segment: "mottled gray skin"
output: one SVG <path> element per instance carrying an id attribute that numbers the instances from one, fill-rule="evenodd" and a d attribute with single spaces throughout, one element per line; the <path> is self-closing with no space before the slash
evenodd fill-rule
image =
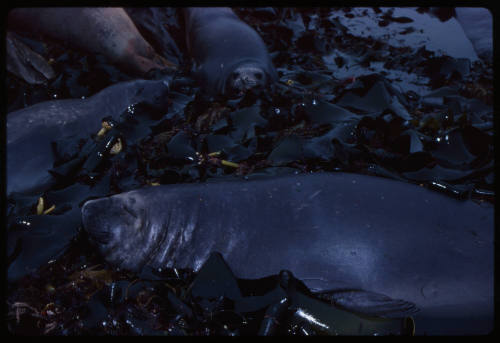
<path id="1" fill-rule="evenodd" d="M 493 15 L 487 8 L 471 7 L 457 7 L 455 10 L 457 19 L 460 23 L 466 35 L 473 45 L 478 56 L 491 59 L 493 56 Z"/>
<path id="2" fill-rule="evenodd" d="M 173 66 L 166 60 L 157 54 L 151 46 L 141 35 L 123 8 L 99 7 L 95 8 L 89 7 L 44 7 L 40 8 L 17 8 L 10 11 L 8 17 L 8 28 L 19 32 L 28 33 L 35 36 L 40 35 L 44 38 L 52 39 L 71 47 L 90 53 L 98 53 L 107 57 L 111 62 L 115 63 L 123 69 L 138 75 L 143 75 L 152 69 Z"/>
<path id="3" fill-rule="evenodd" d="M 184 8 L 187 45 L 189 53 L 195 62 L 195 73 L 205 91 L 210 94 L 223 94 L 231 96 L 237 96 L 241 95 L 250 88 L 261 88 L 268 84 L 277 80 L 277 74 L 275 70 L 265 44 L 262 39 L 256 31 L 238 18 L 236 14 L 229 8 L 207 7 L 203 8 Z"/>
<path id="4" fill-rule="evenodd" d="M 111 116 L 116 119 L 130 106 L 143 101 L 153 105 L 166 108 L 166 96 L 168 92 L 168 84 L 163 81 L 136 80 L 113 85 L 86 99 L 71 99 L 47 101 L 9 113 L 6 120 L 7 150 L 7 194 L 14 192 L 30 193 L 39 191 L 54 181 L 48 170 L 52 168 L 54 161 L 51 142 L 65 138 L 88 138 L 92 134 L 96 134 L 101 128 L 101 122 L 104 117 Z"/>
<path id="5" fill-rule="evenodd" d="M 107 261 L 122 268 L 138 270 L 147 265 L 157 267 L 200 268 L 211 251 L 220 251 L 237 277 L 256 278 L 278 273 L 283 269 L 288 269 L 314 291 L 349 289 L 362 289 L 413 302 L 421 311 L 415 316 L 417 333 L 438 334 L 483 333 L 493 328 L 493 207 L 468 201 L 462 202 L 418 186 L 388 179 L 351 174 L 334 173 L 283 177 L 253 181 L 171 185 L 144 188 L 106 198 L 86 202 L 82 209 L 83 225 Z"/>

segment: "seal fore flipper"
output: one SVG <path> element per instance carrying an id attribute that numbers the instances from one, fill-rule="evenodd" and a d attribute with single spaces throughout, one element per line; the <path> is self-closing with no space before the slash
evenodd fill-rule
<path id="1" fill-rule="evenodd" d="M 32 50 L 25 44 L 15 37 L 13 33 L 7 31 L 6 38 L 6 69 L 30 84 L 41 84 L 55 77 L 55 72 L 47 61 L 40 55 Z"/>
<path id="2" fill-rule="evenodd" d="M 338 290 L 334 291 L 326 291 L 315 294 L 322 300 L 326 300 L 340 308 L 363 315 L 385 318 L 401 318 L 413 315 L 420 310 L 413 303 L 400 299 L 393 299 L 383 294 L 360 290 Z"/>

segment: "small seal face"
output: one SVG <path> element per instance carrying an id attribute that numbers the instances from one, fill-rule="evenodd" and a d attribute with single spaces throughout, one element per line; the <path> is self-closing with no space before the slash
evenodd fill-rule
<path id="1" fill-rule="evenodd" d="M 266 85 L 268 81 L 267 74 L 263 67 L 261 67 L 255 64 L 251 64 L 247 63 L 239 66 L 233 70 L 229 77 L 227 81 L 226 88 L 228 95 L 241 96 L 247 91 L 251 89 L 257 89 L 262 88 Z"/>

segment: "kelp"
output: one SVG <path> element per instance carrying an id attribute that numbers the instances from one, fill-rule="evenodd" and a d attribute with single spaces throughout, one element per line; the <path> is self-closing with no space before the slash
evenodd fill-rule
<path id="1" fill-rule="evenodd" d="M 94 135 L 77 139 L 53 137 L 55 162 L 51 172 L 58 182 L 42 194 L 9 194 L 7 201 L 8 274 L 7 295 L 7 328 L 14 334 L 72 335 L 76 334 L 151 335 L 389 334 L 412 334 L 412 321 L 405 319 L 377 321 L 332 305 L 332 298 L 313 294 L 296 282 L 295 291 L 282 286 L 281 274 L 257 280 L 245 280 L 236 278 L 218 257 L 211 258 L 200 272 L 174 269 L 144 271 L 137 275 L 105 265 L 89 243 L 80 228 L 80 208 L 84 201 L 149 185 L 185 182 L 213 182 L 221 179 L 240 180 L 307 172 L 344 171 L 380 176 L 419 184 L 460 199 L 494 202 L 493 111 L 493 75 L 491 62 L 467 61 L 461 56 L 443 55 L 427 46 L 399 45 L 363 31 L 366 27 L 360 20 L 375 23 L 377 32 L 390 29 L 391 37 L 423 37 L 415 20 L 387 9 L 269 8 L 235 9 L 240 16 L 257 30 L 268 46 L 280 78 L 277 84 L 256 94 L 250 93 L 238 99 L 207 99 L 189 75 L 189 61 L 185 59 L 175 76 L 154 70 L 148 77 L 152 79 L 169 78 L 169 89 L 165 108 L 153 108 L 144 104 L 136 104 L 100 135 L 97 126 Z M 22 40 L 51 63 L 57 76 L 45 85 L 28 85 L 14 75 L 7 74 L 9 112 L 44 100 L 88 97 L 110 85 L 130 78 L 97 55 L 87 55 L 60 47 Z M 169 17 L 164 26 L 178 46 L 181 56 L 186 56 L 182 26 L 175 17 Z M 167 39 L 156 41 L 179 58 Z M 45 203 L 41 213 L 35 212 L 40 197 Z M 117 153 L 109 153 L 119 138 L 121 147 Z M 150 22 L 142 29 L 151 31 Z M 54 204 L 54 209 L 44 214 Z"/>

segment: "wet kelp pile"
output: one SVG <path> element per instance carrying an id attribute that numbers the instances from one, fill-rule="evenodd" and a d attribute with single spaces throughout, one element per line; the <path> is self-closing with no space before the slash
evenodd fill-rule
<path id="1" fill-rule="evenodd" d="M 80 207 L 86 200 L 150 185 L 174 183 L 209 182 L 222 179 L 251 179 L 266 175 L 344 171 L 375 175 L 419 184 L 458 198 L 471 198 L 478 202 L 493 203 L 493 62 L 432 47 L 432 32 L 426 32 L 415 18 L 400 9 L 288 9 L 256 8 L 236 10 L 239 16 L 257 30 L 267 44 L 280 77 L 279 83 L 262 93 L 250 92 L 238 99 L 204 97 L 190 76 L 190 62 L 186 57 L 182 25 L 173 9 L 166 9 L 164 26 L 180 48 L 174 59 L 181 62 L 178 71 L 153 71 L 148 77 L 168 81 L 168 107 L 158 108 L 146 103 L 134 103 L 117 118 L 103 118 L 102 127 L 96 127 L 95 134 L 76 140 L 54 136 L 54 173 L 58 183 L 38 195 L 9 194 L 7 201 L 8 251 L 7 324 L 13 334 L 222 335 L 261 334 L 411 334 L 412 320 L 391 318 L 386 312 L 369 318 L 344 311 L 337 300 L 313 294 L 287 271 L 261 280 L 242 280 L 233 275 L 220 256 L 214 253 L 198 273 L 188 270 L 146 270 L 137 275 L 105 265 L 80 229 Z M 56 75 L 47 85 L 31 86 L 8 74 L 8 112 L 48 99 L 90 97 L 111 84 L 133 79 L 98 56 L 85 55 L 62 46 L 21 38 L 28 45 L 52 62 Z M 413 10 L 412 15 L 432 17 L 424 10 Z"/>

